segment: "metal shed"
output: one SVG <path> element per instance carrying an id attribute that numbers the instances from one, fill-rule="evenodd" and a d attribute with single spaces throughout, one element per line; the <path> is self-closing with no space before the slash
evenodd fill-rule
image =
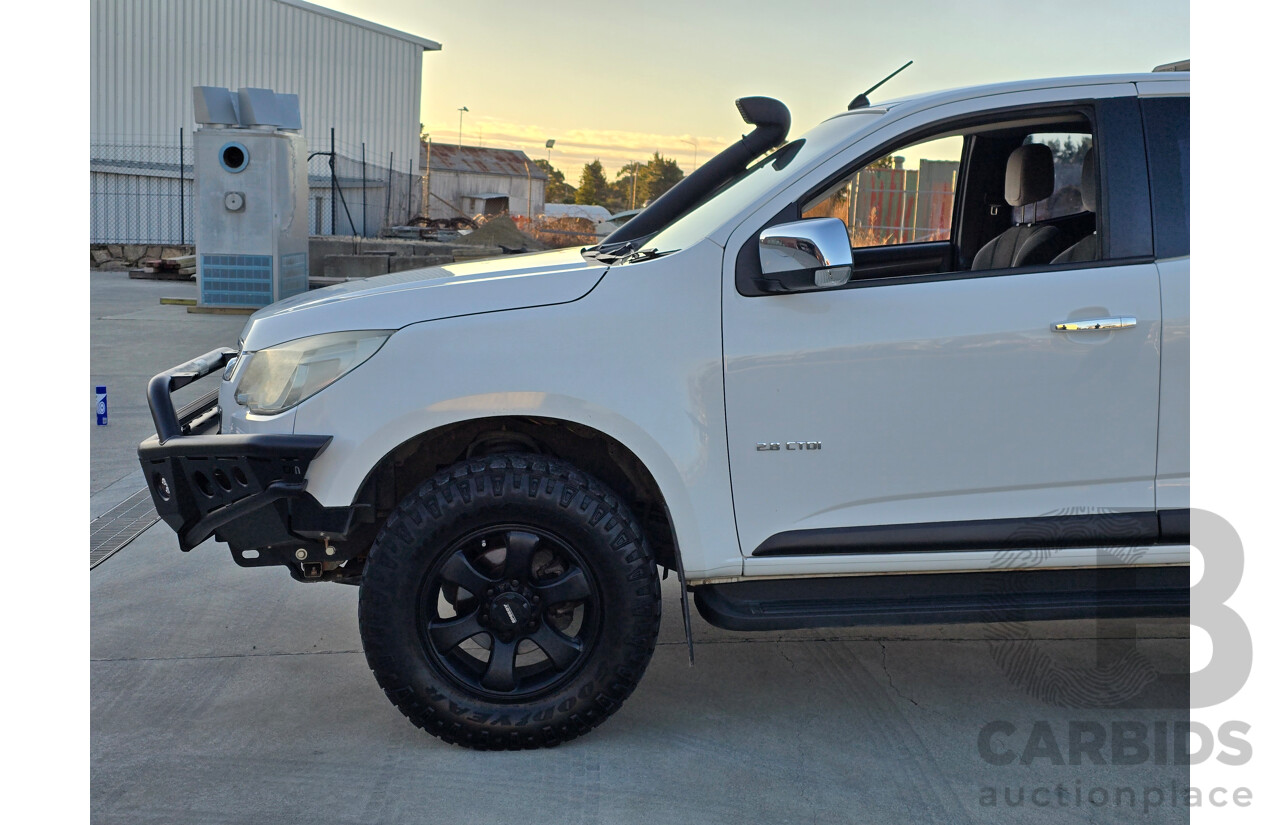
<path id="1" fill-rule="evenodd" d="M 360 199 L 368 202 L 370 215 L 401 222 L 421 209 L 418 165 L 423 52 L 440 50 L 440 43 L 300 0 L 96 0 L 91 5 L 91 241 L 102 243 L 177 243 L 190 240 L 189 216 L 183 240 L 180 213 L 190 209 L 192 86 L 258 87 L 299 94 L 304 133 L 312 151 L 330 151 L 331 132 L 342 181 L 369 179 Z M 312 160 L 312 227 L 327 232 L 351 228 L 345 218 L 333 227 L 327 156 Z M 358 228 L 370 222 L 352 215 Z"/>
<path id="2" fill-rule="evenodd" d="M 432 218 L 443 218 L 497 213 L 505 210 L 514 215 L 535 216 L 541 213 L 545 203 L 546 173 L 521 151 L 423 142 L 421 146 L 419 165 L 422 170 L 426 209 Z"/>

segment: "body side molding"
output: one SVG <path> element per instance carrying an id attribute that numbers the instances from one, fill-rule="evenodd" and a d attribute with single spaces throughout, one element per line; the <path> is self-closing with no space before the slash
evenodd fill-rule
<path id="1" fill-rule="evenodd" d="M 1010 548 L 1122 547 L 1188 542 L 1189 533 L 1189 510 L 1155 510 L 1138 512 L 1097 513 L 1018 518 L 830 528 L 788 531 L 771 536 L 752 552 L 753 557 L 801 555 L 858 555 L 907 552 L 942 552 Z"/>

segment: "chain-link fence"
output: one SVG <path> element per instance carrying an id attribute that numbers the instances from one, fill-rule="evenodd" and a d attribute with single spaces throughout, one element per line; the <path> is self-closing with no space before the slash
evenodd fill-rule
<path id="1" fill-rule="evenodd" d="M 190 133 L 179 129 L 173 141 L 97 140 L 90 144 L 91 244 L 186 244 L 194 242 L 194 156 Z M 308 226 L 310 234 L 378 236 L 387 227 L 402 225 L 421 213 L 422 177 L 413 173 L 417 158 L 371 157 L 362 143 L 344 143 L 331 134 L 312 140 L 308 168 Z"/>
<path id="2" fill-rule="evenodd" d="M 331 132 L 328 146 L 318 147 L 313 143 L 308 168 L 310 190 L 309 197 L 309 226 L 312 234 L 377 236 L 386 228 L 404 224 L 421 213 L 422 177 L 412 172 L 417 158 L 396 158 L 393 152 L 380 159 L 369 155 L 364 144 L 339 141 Z"/>
<path id="3" fill-rule="evenodd" d="M 192 241 L 194 224 L 192 209 L 193 181 L 192 152 L 188 137 L 188 142 L 175 141 L 169 144 L 145 143 L 90 143 L 91 243 L 164 244 L 184 244 Z"/>

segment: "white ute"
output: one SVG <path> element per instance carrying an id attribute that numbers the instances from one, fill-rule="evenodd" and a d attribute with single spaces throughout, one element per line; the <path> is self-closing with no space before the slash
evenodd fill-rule
<path id="1" fill-rule="evenodd" d="M 148 393 L 158 432 L 138 449 L 157 507 L 185 550 L 215 536 L 242 566 L 284 565 L 298 581 L 358 584 L 360 628 L 369 664 L 386 694 L 415 724 L 448 741 L 479 749 L 550 746 L 585 733 L 620 707 L 645 671 L 659 630 L 659 567 L 677 574 L 703 618 L 734 630 L 1104 616 L 1186 615 L 1189 589 L 1189 72 L 1157 73 L 1015 82 L 854 106 L 790 140 L 787 108 L 768 97 L 737 101 L 753 130 L 596 246 L 403 272 L 314 291 L 267 307 L 250 317 L 239 343 L 156 376 Z M 222 376 L 217 398 L 176 411 L 170 391 L 212 373 Z"/>

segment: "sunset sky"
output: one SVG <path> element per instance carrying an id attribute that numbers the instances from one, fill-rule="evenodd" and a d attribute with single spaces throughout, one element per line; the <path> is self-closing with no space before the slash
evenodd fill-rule
<path id="1" fill-rule="evenodd" d="M 635 4 L 580 0 L 318 0 L 319 4 L 438 41 L 444 50 L 424 53 L 422 120 L 435 141 L 457 143 L 459 106 L 469 107 L 462 124 L 463 144 L 523 149 L 533 158 L 546 158 L 545 140 L 557 140 L 550 159 L 575 185 L 583 164 L 599 157 L 610 177 L 622 164 L 660 152 L 692 170 L 695 142 L 700 163 L 747 130 L 732 105 L 737 96 L 764 95 L 780 98 L 792 111 L 794 136 L 845 107 L 850 99 L 908 60 L 916 63 L 872 96 L 872 101 L 950 87 L 1036 77 L 1140 71 L 1190 55 L 1190 4 L 1141 0 L 1074 0 L 1064 3 L 993 0 L 919 0 L 827 2 L 740 0 L 732 3 L 653 0 Z"/>

